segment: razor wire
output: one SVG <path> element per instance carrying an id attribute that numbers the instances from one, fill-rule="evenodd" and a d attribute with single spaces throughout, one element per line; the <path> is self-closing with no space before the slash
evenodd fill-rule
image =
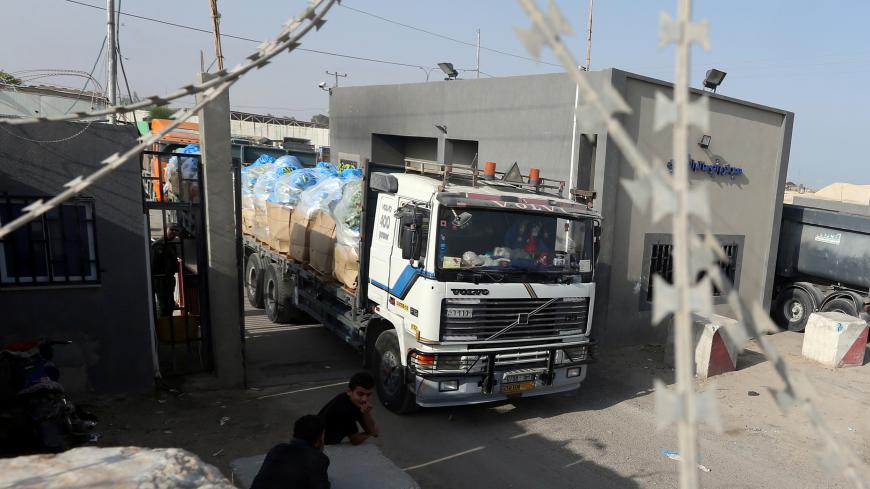
<path id="1" fill-rule="evenodd" d="M 189 85 L 162 100 L 170 100 L 177 94 L 182 92 L 186 95 L 201 93 L 202 97 L 195 105 L 178 113 L 174 121 L 158 133 L 140 138 L 139 143 L 123 153 L 116 153 L 102 160 L 101 168 L 86 177 L 79 176 L 64 184 L 65 190 L 48 200 L 39 199 L 24 208 L 22 214 L 14 220 L 0 226 L 0 240 L 7 235 L 77 194 L 143 151 L 183 123 L 230 87 L 243 75 L 254 68 L 260 68 L 268 64 L 270 59 L 285 50 L 291 51 L 300 45 L 298 41 L 313 28 L 319 29 L 325 22 L 324 16 L 336 0 L 312 0 L 304 12 L 287 23 L 285 29 L 274 39 L 263 44 L 258 52 L 248 56 L 249 62 L 240 64 L 228 72 L 219 72 L 214 79 L 198 84 Z M 88 112 L 85 118 L 99 117 L 113 113 L 120 114 L 141 107 L 140 102 L 124 106 L 117 106 L 107 110 Z M 42 118 L 24 119 L 22 123 L 29 123 L 71 119 L 67 115 L 56 118 Z M 155 97 L 149 97 L 149 105 L 154 103 Z M 316 10 L 323 4 L 323 9 Z M 7 121 L 0 119 L 0 123 Z M 307 18 L 310 22 L 304 23 Z"/>
<path id="2" fill-rule="evenodd" d="M 259 69 L 268 64 L 270 59 L 285 50 L 291 51 L 297 47 L 300 34 L 291 37 L 291 33 L 295 30 L 308 18 L 311 22 L 300 31 L 303 35 L 313 27 L 319 30 L 326 21 L 323 16 L 337 0 L 310 0 L 303 14 L 288 21 L 280 34 L 271 40 L 262 43 L 256 51 L 245 58 L 248 62 L 243 62 L 229 70 L 217 71 L 218 76 L 210 80 L 181 87 L 177 90 L 166 95 L 154 95 L 145 97 L 140 101 L 124 105 L 111 106 L 103 110 L 79 112 L 51 117 L 17 118 L 0 119 L 0 124 L 17 125 L 37 123 L 87 119 L 120 114 L 154 106 L 161 106 L 180 98 L 197 94 L 218 86 L 225 81 L 233 81 L 255 68 Z M 323 9 L 318 12 L 317 8 L 324 4 Z"/>
<path id="3" fill-rule="evenodd" d="M 621 182 L 637 207 L 651 209 L 654 223 L 671 214 L 675 258 L 673 286 L 658 275 L 654 276 L 652 323 L 657 324 L 673 313 L 675 325 L 676 392 L 671 393 L 660 379 L 655 380 L 657 422 L 658 430 L 677 423 L 681 452 L 680 487 L 698 488 L 696 423 L 703 422 L 721 432 L 718 407 L 711 389 L 696 395 L 693 384 L 691 336 L 691 313 L 711 314 L 713 284 L 726 295 L 740 328 L 729 332 L 734 341 L 741 344 L 752 335 L 786 387 L 770 391 L 781 411 L 786 415 L 793 407 L 800 406 L 823 441 L 819 462 L 827 469 L 837 469 L 858 488 L 865 488 L 862 473 L 867 469 L 854 453 L 840 443 L 816 407 L 810 387 L 802 387 L 788 369 L 783 358 L 764 337 L 765 332 L 777 330 L 757 300 L 750 309 L 723 276 L 714 258 L 727 259 L 709 228 L 711 210 L 705 186 L 690 188 L 688 182 L 688 125 L 706 129 L 709 125 L 709 97 L 703 96 L 690 103 L 688 81 L 691 44 L 696 43 L 709 50 L 708 22 L 691 22 L 691 0 L 678 0 L 678 16 L 676 21 L 664 12 L 660 17 L 659 47 L 676 44 L 677 58 L 673 100 L 659 91 L 655 96 L 654 131 L 672 124 L 675 165 L 673 177 L 668 179 L 658 158 L 646 158 L 614 114 L 630 112 L 630 108 L 620 94 L 607 82 L 587 78 L 560 37 L 574 32 L 555 3 L 551 0 L 546 13 L 539 9 L 535 0 L 517 0 L 533 24 L 531 28 L 515 28 L 516 33 L 534 58 L 539 60 L 541 50 L 545 45 L 551 48 L 577 86 L 583 104 L 577 108 L 578 121 L 598 129 L 603 127 L 635 171 L 635 177 Z M 703 224 L 703 240 L 694 232 L 690 217 Z M 703 278 L 694 284 L 691 278 L 703 273 Z"/>

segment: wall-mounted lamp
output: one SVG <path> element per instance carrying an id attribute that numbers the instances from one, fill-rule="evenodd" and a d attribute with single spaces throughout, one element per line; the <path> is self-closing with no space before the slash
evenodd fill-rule
<path id="1" fill-rule="evenodd" d="M 705 149 L 709 148 L 712 139 L 710 135 L 702 135 L 698 143 L 699 146 Z"/>
<path id="2" fill-rule="evenodd" d="M 703 83 L 704 87 L 710 89 L 715 93 L 718 87 L 724 79 L 727 73 L 723 71 L 716 69 L 711 69 L 706 72 L 705 79 Z"/>

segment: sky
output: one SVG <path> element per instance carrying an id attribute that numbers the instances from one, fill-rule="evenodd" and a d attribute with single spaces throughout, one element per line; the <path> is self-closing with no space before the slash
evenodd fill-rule
<path id="1" fill-rule="evenodd" d="M 865 0 L 812 1 L 806 0 L 695 0 L 694 18 L 710 20 L 711 50 L 693 49 L 691 85 L 700 86 L 707 68 L 715 67 L 728 73 L 718 93 L 794 112 L 795 118 L 788 179 L 817 188 L 837 181 L 870 185 L 870 158 L 851 144 L 870 134 L 870 92 L 860 84 L 870 76 L 870 3 Z M 563 71 L 557 66 L 533 62 L 512 29 L 530 25 L 517 3 L 511 0 L 345 0 L 328 12 L 326 26 L 302 39 L 303 48 L 412 65 L 403 66 L 300 51 L 284 55 L 263 69 L 250 73 L 231 89 L 231 104 L 235 110 L 303 118 L 328 111 L 328 94 L 317 87 L 319 82 L 336 82 L 326 71 L 348 74 L 338 79 L 339 86 L 425 82 L 427 70 L 446 60 L 463 70 L 475 69 L 475 30 L 481 31 L 480 76 L 509 76 Z M 0 69 L 11 72 L 35 69 L 63 69 L 91 71 L 105 35 L 105 12 L 65 0 L 3 0 L 4 13 L 0 25 Z M 212 35 L 121 15 L 119 41 L 130 89 L 141 96 L 161 94 L 194 81 L 203 51 L 207 65 L 215 58 Z M 673 80 L 673 48 L 657 48 L 659 12 L 675 13 L 675 0 L 599 0 L 595 1 L 591 66 L 593 70 L 613 67 L 666 80 Z M 262 40 L 272 37 L 287 19 L 303 9 L 305 0 L 218 0 L 222 33 Z M 208 30 L 212 26 L 208 0 L 114 0 L 121 11 Z M 558 0 L 559 5 L 578 35 L 566 38 L 579 59 L 584 58 L 588 0 Z M 235 65 L 256 49 L 257 43 L 224 37 L 222 45 L 227 68 Z M 81 79 L 59 77 L 40 80 L 48 85 L 80 86 Z M 94 75 L 105 85 L 105 62 L 99 62 Z M 104 0 L 76 0 L 86 4 L 105 7 Z M 542 62 L 556 63 L 551 53 L 545 49 Z M 463 71 L 461 77 L 474 78 L 474 71 Z M 441 74 L 437 68 L 429 72 L 433 80 Z M 373 16 L 383 17 L 412 27 L 398 25 Z"/>

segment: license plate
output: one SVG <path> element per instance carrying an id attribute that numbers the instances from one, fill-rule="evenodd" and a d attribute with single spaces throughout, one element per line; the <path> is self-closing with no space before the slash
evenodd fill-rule
<path id="1" fill-rule="evenodd" d="M 517 393 L 533 389 L 535 386 L 535 381 L 529 381 L 527 382 L 522 382 L 510 383 L 502 384 L 501 392 L 507 394 Z"/>
<path id="2" fill-rule="evenodd" d="M 502 381 L 504 384 L 511 383 L 515 383 L 533 381 L 535 380 L 535 373 L 527 372 L 521 373 L 508 373 L 504 374 Z"/>
<path id="3" fill-rule="evenodd" d="M 447 308 L 446 314 L 447 318 L 458 319 L 463 319 L 472 318 L 472 309 L 468 308 Z"/>

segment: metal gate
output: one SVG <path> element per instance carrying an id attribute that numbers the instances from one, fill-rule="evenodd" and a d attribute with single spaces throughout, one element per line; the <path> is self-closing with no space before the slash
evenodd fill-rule
<path id="1" fill-rule="evenodd" d="M 152 151 L 143 151 L 142 158 L 143 208 L 148 229 L 151 276 L 151 299 L 154 322 L 154 336 L 161 373 L 165 376 L 180 375 L 211 370 L 211 348 L 208 312 L 207 261 L 205 210 L 200 194 L 203 185 L 200 155 Z"/>

